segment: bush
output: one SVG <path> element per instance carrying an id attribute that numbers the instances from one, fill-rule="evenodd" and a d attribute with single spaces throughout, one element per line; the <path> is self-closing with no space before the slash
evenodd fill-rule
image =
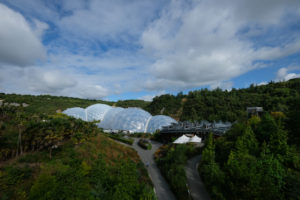
<path id="1" fill-rule="evenodd" d="M 158 166 L 161 171 L 163 176 L 165 177 L 171 188 L 178 200 L 179 199 L 185 200 L 191 198 L 188 192 L 188 189 L 186 185 L 187 184 L 187 180 L 184 168 L 185 165 L 189 155 L 192 155 L 193 149 L 194 149 L 192 145 L 188 145 L 183 144 L 173 146 L 175 145 L 164 146 L 157 151 L 156 154 L 156 161 Z"/>
<path id="2" fill-rule="evenodd" d="M 133 144 L 134 140 L 131 138 L 125 138 L 121 136 L 117 135 L 108 134 L 107 136 L 115 140 L 117 140 L 124 143 L 131 145 Z"/>
<path id="3" fill-rule="evenodd" d="M 152 149 L 152 145 L 151 144 L 148 140 L 144 139 L 140 139 L 138 142 L 138 145 L 144 149 L 147 150 L 151 150 Z"/>

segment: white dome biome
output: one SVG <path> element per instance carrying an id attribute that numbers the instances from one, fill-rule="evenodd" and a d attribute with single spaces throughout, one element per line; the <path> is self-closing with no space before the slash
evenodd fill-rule
<path id="1" fill-rule="evenodd" d="M 168 126 L 172 124 L 173 123 L 177 123 L 177 121 L 172 118 L 168 116 L 162 115 L 155 115 L 157 116 L 153 116 L 150 120 L 147 126 L 147 128 L 146 132 L 150 133 L 154 133 L 156 130 L 160 129 L 164 126 Z"/>
<path id="2" fill-rule="evenodd" d="M 124 130 L 136 132 L 145 132 L 146 125 L 148 121 L 153 116 L 147 112 L 141 109 L 137 108 L 129 108 L 122 110 L 123 111 L 117 113 L 116 116 L 113 121 L 112 124 L 113 129 L 120 130 Z"/>
<path id="3" fill-rule="evenodd" d="M 104 104 L 96 104 L 92 105 L 86 108 L 87 120 L 88 121 L 101 120 L 99 121 L 103 120 L 104 117 L 107 111 L 109 111 L 112 107 L 108 105 Z"/>
<path id="4" fill-rule="evenodd" d="M 107 111 L 103 119 L 98 125 L 100 128 L 107 129 L 114 129 L 113 125 L 115 120 L 116 120 L 118 116 L 117 114 L 122 111 L 124 110 L 124 108 L 116 107 L 112 107 L 111 109 Z"/>
<path id="5" fill-rule="evenodd" d="M 95 104 L 90 106 L 85 109 L 77 107 L 68 109 L 62 112 L 70 116 L 81 119 L 85 121 L 89 121 L 100 120 L 99 127 L 108 130 L 115 130 L 135 132 L 152 133 L 159 129 L 163 126 L 167 126 L 173 123 L 177 123 L 174 119 L 168 116 L 162 115 L 153 116 L 149 113 L 139 108 L 126 108 L 126 109 L 118 107 L 112 107 L 108 105 L 104 104 Z"/>
<path id="6" fill-rule="evenodd" d="M 63 113 L 69 116 L 74 117 L 78 119 L 86 120 L 87 118 L 86 114 L 85 109 L 78 107 L 73 107 L 75 108 L 70 108 L 65 110 L 64 112 L 63 110 Z"/>

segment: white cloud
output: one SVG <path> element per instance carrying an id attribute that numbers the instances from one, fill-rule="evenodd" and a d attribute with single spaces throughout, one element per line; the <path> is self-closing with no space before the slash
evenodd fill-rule
<path id="1" fill-rule="evenodd" d="M 24 77 L 27 79 L 26 82 L 28 85 L 30 90 L 37 92 L 44 93 L 54 94 L 58 94 L 62 93 L 64 89 L 69 88 L 76 86 L 77 82 L 71 77 L 57 70 L 53 71 L 43 70 L 39 68 L 29 68 L 25 70 L 25 72 Z"/>
<path id="2" fill-rule="evenodd" d="M 0 11 L 1 15 L 0 20 L 0 63 L 5 63 L 15 65 L 23 66 L 32 64 L 38 59 L 43 59 L 45 56 L 45 50 L 42 44 L 23 16 L 17 12 L 12 10 L 6 6 L 0 3 Z M 38 26 L 40 29 L 40 23 Z"/>
<path id="3" fill-rule="evenodd" d="M 107 96 L 108 94 L 108 90 L 100 85 L 79 85 L 78 88 L 75 89 L 79 91 L 77 91 L 81 97 L 91 99 L 100 99 Z"/>
<path id="4" fill-rule="evenodd" d="M 48 69 L 36 67 L 18 68 L 20 67 L 5 67 L 1 69 L 0 80 L 0 91 L 3 92 L 10 93 L 11 91 L 16 92 L 22 94 L 47 94 L 64 96 L 68 96 L 93 99 L 100 99 L 107 96 L 109 94 L 108 89 L 99 84 L 96 80 L 94 76 L 85 75 L 79 76 L 69 69 L 59 69 L 51 67 L 48 67 Z M 17 78 L 10 78 L 12 77 L 19 77 Z"/>
<path id="5" fill-rule="evenodd" d="M 226 81 L 228 82 L 218 82 L 211 85 L 210 86 L 211 89 L 214 89 L 219 88 L 223 90 L 231 91 L 232 89 L 233 83 L 230 81 Z"/>
<path id="6" fill-rule="evenodd" d="M 150 103 L 153 99 L 154 98 L 157 96 L 162 96 L 160 95 L 166 94 L 166 91 L 161 91 L 153 95 L 145 95 L 138 98 L 140 100 L 149 101 Z"/>
<path id="7" fill-rule="evenodd" d="M 261 82 L 257 84 L 258 86 L 267 85 L 269 83 L 265 81 L 264 81 L 262 82 Z"/>
<path id="8" fill-rule="evenodd" d="M 33 23 L 34 29 L 35 30 L 33 30 L 36 36 L 40 39 L 42 39 L 42 37 L 44 33 L 45 30 L 49 28 L 48 24 L 41 21 L 37 19 L 33 19 L 34 25 Z"/>
<path id="9" fill-rule="evenodd" d="M 79 38 L 83 38 L 87 40 L 107 42 L 130 42 L 131 46 L 136 40 L 131 37 L 137 37 L 143 30 L 146 24 L 153 18 L 155 9 L 158 9 L 157 3 L 148 1 L 126 1 L 126 2 L 119 0 L 115 1 L 105 0 L 100 1 L 92 0 L 86 5 L 77 5 L 75 9 L 73 5 L 68 3 L 65 4 L 65 9 L 72 9 L 72 14 L 64 17 L 58 22 L 59 27 L 65 34 L 75 36 Z"/>
<path id="10" fill-rule="evenodd" d="M 180 88 L 188 88 L 198 86 L 217 84 L 231 79 L 258 67 L 265 66 L 254 62 L 258 60 L 268 61 L 284 57 L 300 51 L 300 38 L 296 38 L 293 41 L 281 46 L 268 47 L 270 46 L 254 47 L 253 41 L 244 39 L 239 36 L 239 31 L 245 27 L 249 26 L 250 30 L 256 29 L 262 26 L 275 26 L 280 22 L 287 8 L 291 9 L 295 5 L 296 1 L 290 1 L 285 5 L 279 1 L 272 2 L 268 1 L 249 3 L 251 1 L 232 1 L 229 3 L 219 3 L 219 1 L 192 1 L 192 6 L 181 6 L 186 5 L 186 1 L 172 1 L 170 7 L 166 8 L 159 19 L 155 20 L 144 32 L 141 39 L 143 46 L 143 51 L 152 56 L 156 60 L 151 67 L 151 71 L 155 78 L 151 79 L 146 82 L 146 88 L 161 89 L 173 87 Z M 261 6 L 264 7 L 257 10 L 254 9 Z"/>
<path id="11" fill-rule="evenodd" d="M 277 73 L 277 76 L 275 80 L 278 81 L 287 81 L 294 78 L 300 78 L 300 74 L 292 73 L 287 73 L 291 70 L 288 68 L 280 68 Z"/>
<path id="12" fill-rule="evenodd" d="M 232 85 L 231 79 L 259 67 L 267 67 L 270 62 L 298 52 L 300 48 L 299 30 L 294 30 L 281 34 L 276 33 L 260 38 L 269 31 L 286 30 L 291 20 L 297 21 L 300 16 L 300 4 L 298 0 L 255 0 L 251 1 L 239 0 L 218 1 L 214 0 L 204 0 L 144 1 L 125 1 L 69 0 L 47 2 L 36 0 L 23 1 L 19 0 L 5 1 L 10 8 L 0 4 L 0 12 L 4 17 L 0 18 L 0 89 L 7 92 L 30 93 L 50 93 L 56 95 L 63 95 L 90 98 L 102 98 L 112 94 L 121 94 L 125 92 L 138 92 L 153 91 L 140 98 L 149 100 L 154 97 L 157 91 L 166 90 L 175 92 L 180 90 L 207 85 L 212 88 L 219 87 L 223 89 L 230 89 Z M 285 73 L 281 72 L 280 78 L 284 79 L 297 76 L 289 67 Z M 31 67 L 36 59 L 41 59 L 45 54 L 47 48 L 47 60 L 36 67 Z M 46 29 L 49 35 L 43 48 L 41 41 Z M 28 69 L 14 68 L 3 63 L 23 66 L 29 65 Z M 259 41 L 251 39 L 257 36 Z M 19 13 L 9 8 L 18 9 Z M 7 41 L 2 43 L 2 37 Z M 6 14 L 11 17 L 5 19 Z M 8 77 L 19 77 L 13 79 Z"/>

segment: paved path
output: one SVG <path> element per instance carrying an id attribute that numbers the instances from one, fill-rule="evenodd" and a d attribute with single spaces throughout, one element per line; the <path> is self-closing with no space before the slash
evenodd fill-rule
<path id="1" fill-rule="evenodd" d="M 198 169 L 198 163 L 200 162 L 201 156 L 202 155 L 198 155 L 189 160 L 188 160 L 187 164 L 185 168 L 186 174 L 188 180 L 188 184 L 192 198 L 194 199 L 192 200 L 209 200 L 210 198 L 208 193 L 198 173 L 197 167 Z"/>
<path id="2" fill-rule="evenodd" d="M 150 150 L 145 150 L 138 146 L 138 139 L 134 139 L 136 140 L 132 146 L 138 153 L 141 159 L 144 164 L 148 163 L 150 165 L 147 167 L 148 173 L 149 175 L 154 185 L 154 186 L 158 200 L 174 200 L 176 199 L 170 188 L 168 184 L 160 172 L 154 160 L 154 154 L 157 149 L 161 146 L 161 143 L 149 140 L 150 141 L 152 145 L 152 149 Z"/>

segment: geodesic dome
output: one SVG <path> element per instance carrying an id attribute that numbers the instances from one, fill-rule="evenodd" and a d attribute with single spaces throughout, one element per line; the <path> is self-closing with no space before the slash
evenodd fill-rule
<path id="1" fill-rule="evenodd" d="M 112 107 L 111 109 L 107 111 L 103 119 L 98 125 L 100 128 L 107 129 L 116 129 L 112 126 L 114 125 L 114 121 L 117 120 L 118 115 L 117 114 L 122 111 L 124 110 L 124 108 L 116 107 Z"/>
<path id="2" fill-rule="evenodd" d="M 75 108 L 70 108 L 65 110 L 64 112 L 63 110 L 63 113 L 69 116 L 75 117 L 75 118 L 79 119 L 86 120 L 86 114 L 85 109 L 78 107 L 73 107 Z"/>
<path id="3" fill-rule="evenodd" d="M 153 116 L 150 120 L 147 126 L 147 128 L 146 132 L 150 133 L 154 133 L 157 129 L 161 129 L 163 126 L 167 126 L 171 124 L 172 123 L 178 123 L 174 119 L 168 116 L 162 115 L 156 115 L 158 116 Z"/>
<path id="4" fill-rule="evenodd" d="M 65 110 L 63 113 L 73 117 L 83 119 L 81 120 L 89 121 L 100 120 L 99 127 L 105 129 L 118 130 L 134 132 L 145 132 L 152 133 L 158 129 L 162 129 L 162 126 L 167 126 L 171 124 L 177 122 L 172 118 L 167 116 L 161 115 L 153 116 L 149 113 L 139 108 L 126 108 L 126 109 L 118 107 L 112 107 L 108 105 L 102 104 L 95 104 L 83 109 L 78 107 Z"/>
<path id="5" fill-rule="evenodd" d="M 103 119 L 105 115 L 112 107 L 108 105 L 104 104 L 95 104 L 93 105 L 92 105 L 86 108 L 87 120 L 88 121 L 101 120 L 99 121 L 103 120 Z"/>
<path id="6" fill-rule="evenodd" d="M 117 115 L 113 121 L 111 126 L 115 129 L 120 130 L 124 130 L 136 132 L 145 132 L 146 125 L 148 121 L 153 116 L 147 112 L 141 109 L 137 108 L 129 108 L 122 110 L 123 111 L 117 113 Z"/>

